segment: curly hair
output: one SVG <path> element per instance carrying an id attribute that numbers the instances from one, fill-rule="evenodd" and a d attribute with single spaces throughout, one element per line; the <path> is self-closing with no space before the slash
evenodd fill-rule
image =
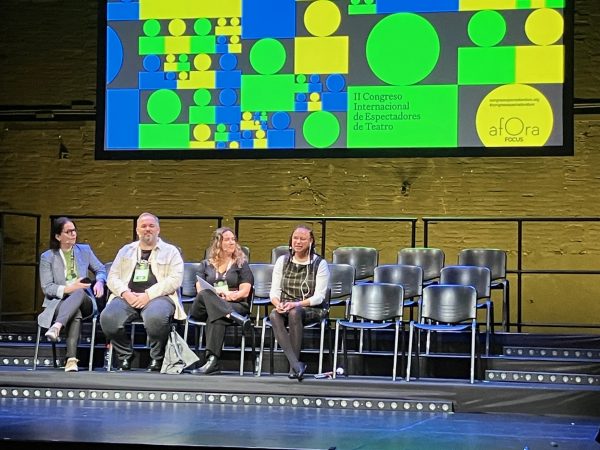
<path id="1" fill-rule="evenodd" d="M 223 257 L 221 245 L 223 240 L 224 233 L 231 232 L 236 240 L 236 247 L 232 256 L 234 264 L 236 264 L 239 268 L 247 260 L 246 256 L 238 242 L 234 232 L 230 227 L 220 227 L 214 231 L 211 240 L 208 251 L 207 258 L 208 260 L 213 266 L 218 267 Z"/>

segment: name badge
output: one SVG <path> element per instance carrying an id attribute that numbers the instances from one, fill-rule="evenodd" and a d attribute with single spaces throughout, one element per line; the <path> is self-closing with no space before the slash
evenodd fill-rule
<path id="1" fill-rule="evenodd" d="M 227 284 L 226 281 L 216 281 L 214 285 L 215 289 L 218 294 L 222 294 L 221 293 L 225 294 L 229 292 L 229 289 Z"/>
<path id="2" fill-rule="evenodd" d="M 150 271 L 149 266 L 147 262 L 141 262 L 137 264 L 134 274 L 133 279 L 134 282 L 144 282 L 148 281 L 149 277 L 149 273 Z"/>

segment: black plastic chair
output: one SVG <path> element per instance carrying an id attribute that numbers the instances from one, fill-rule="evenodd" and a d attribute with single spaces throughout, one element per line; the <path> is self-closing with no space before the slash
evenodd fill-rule
<path id="1" fill-rule="evenodd" d="M 398 264 L 413 265 L 421 267 L 423 270 L 423 286 L 437 283 L 439 279 L 441 269 L 444 267 L 445 259 L 445 255 L 442 249 L 430 247 L 410 247 L 408 248 L 404 248 L 399 251 L 397 260 Z"/>
<path id="2" fill-rule="evenodd" d="M 414 308 L 419 306 L 419 300 L 422 295 L 423 281 L 423 269 L 419 266 L 400 264 L 390 264 L 376 267 L 374 273 L 374 282 L 397 284 L 402 285 L 404 289 L 404 307 L 410 308 L 410 320 L 413 320 L 413 312 Z"/>
<path id="3" fill-rule="evenodd" d="M 458 262 L 459 265 L 468 265 L 488 267 L 491 273 L 491 289 L 502 289 L 503 312 L 502 317 L 502 325 L 504 331 L 510 331 L 510 305 L 509 282 L 506 277 L 507 263 L 507 254 L 506 250 L 486 248 L 470 248 L 459 251 Z"/>
<path id="4" fill-rule="evenodd" d="M 335 328 L 335 337 L 333 371 L 333 378 L 336 378 L 337 358 L 339 343 L 339 330 L 343 328 L 344 367 L 348 367 L 346 335 L 347 337 L 347 329 L 376 330 L 394 328 L 395 332 L 392 379 L 396 380 L 399 341 L 403 335 L 403 330 L 404 288 L 398 284 L 376 283 L 362 283 L 352 287 L 352 301 L 350 307 L 349 318 L 345 320 L 337 320 Z M 404 347 L 401 342 L 402 358 L 404 355 Z"/>
<path id="5" fill-rule="evenodd" d="M 474 383 L 475 373 L 475 359 L 477 351 L 477 323 L 476 318 L 477 296 L 475 288 L 471 286 L 438 284 L 425 287 L 423 291 L 422 312 L 420 322 L 411 321 L 409 328 L 409 341 L 407 359 L 406 381 L 410 381 L 414 329 L 427 331 L 428 335 L 432 332 L 460 332 L 469 331 L 471 335 L 470 344 L 470 383 Z M 417 332 L 417 342 L 415 355 L 417 368 L 416 379 L 420 374 L 419 364 L 420 352 L 420 334 Z"/>
<path id="6" fill-rule="evenodd" d="M 290 254 L 289 246 L 287 245 L 279 245 L 281 246 L 274 247 L 271 251 L 271 264 L 275 264 L 278 258 L 281 256 Z"/>
<path id="7" fill-rule="evenodd" d="M 451 284 L 473 286 L 476 290 L 477 302 L 477 309 L 486 309 L 486 342 L 485 347 L 487 356 L 489 353 L 492 333 L 493 335 L 494 314 L 493 303 L 491 300 L 491 278 L 490 271 L 487 267 L 473 266 L 465 266 L 457 265 L 455 266 L 446 266 L 441 270 L 440 279 L 440 284 Z"/>
<path id="8" fill-rule="evenodd" d="M 249 265 L 252 272 L 254 281 L 253 290 L 253 307 L 256 307 L 256 314 L 255 325 L 260 327 L 260 320 L 267 316 L 269 305 L 271 305 L 270 294 L 274 264 L 269 264 L 255 263 Z M 262 307 L 264 312 L 261 316 L 260 311 Z"/>
<path id="9" fill-rule="evenodd" d="M 90 341 L 90 346 L 88 366 L 88 371 L 93 371 L 93 361 L 95 345 L 96 331 L 99 312 L 96 299 L 91 289 L 87 289 L 87 293 L 91 300 L 92 306 L 92 312 L 87 316 L 82 318 L 81 322 L 91 320 L 92 326 Z M 42 327 L 38 325 L 37 330 L 36 342 L 33 361 L 33 371 L 37 370 L 40 341 L 41 339 L 41 333 Z M 54 368 L 58 368 L 56 345 L 56 342 L 51 342 L 52 346 L 53 364 Z M 63 327 L 61 331 L 66 330 L 67 327 Z"/>
<path id="10" fill-rule="evenodd" d="M 196 284 L 197 281 L 196 276 L 200 268 L 201 264 L 200 262 L 184 262 L 184 271 L 182 284 L 180 292 L 180 298 L 181 302 L 185 305 L 193 302 L 197 295 Z"/>
<path id="11" fill-rule="evenodd" d="M 375 268 L 378 264 L 379 251 L 375 248 L 358 246 L 347 246 L 334 249 L 332 261 L 335 264 L 349 264 L 355 268 L 355 282 L 372 280 Z"/>
<path id="12" fill-rule="evenodd" d="M 344 317 L 348 316 L 351 299 L 352 287 L 355 281 L 355 268 L 348 264 L 339 264 L 336 263 L 327 265 L 330 271 L 329 286 L 331 291 L 330 298 L 330 308 L 336 306 L 344 306 Z"/>

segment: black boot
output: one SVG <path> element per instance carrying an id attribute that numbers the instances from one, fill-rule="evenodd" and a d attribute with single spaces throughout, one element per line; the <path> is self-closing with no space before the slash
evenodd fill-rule
<path id="1" fill-rule="evenodd" d="M 217 357 L 213 355 L 209 355 L 204 365 L 201 367 L 192 371 L 195 374 L 206 375 L 218 373 L 220 372 L 220 365 Z"/>

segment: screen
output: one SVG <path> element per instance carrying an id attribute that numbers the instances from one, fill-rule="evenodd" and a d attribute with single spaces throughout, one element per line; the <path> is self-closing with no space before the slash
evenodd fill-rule
<path id="1" fill-rule="evenodd" d="M 96 158 L 101 159 L 347 157 L 569 155 L 573 153 L 572 91 L 572 0 L 169 0 L 107 1 L 100 3 L 99 83 Z"/>

